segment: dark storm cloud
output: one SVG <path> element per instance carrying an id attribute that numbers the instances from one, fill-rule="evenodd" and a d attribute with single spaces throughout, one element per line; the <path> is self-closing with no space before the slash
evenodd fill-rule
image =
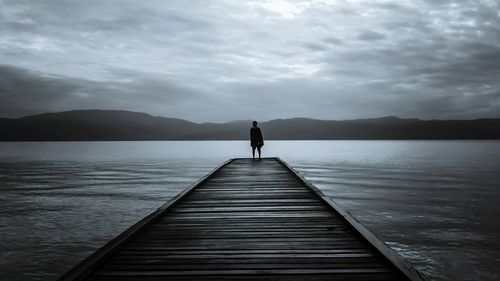
<path id="1" fill-rule="evenodd" d="M 182 116 L 186 106 L 191 100 L 208 101 L 193 90 L 170 84 L 166 81 L 150 75 L 141 75 L 117 71 L 132 79 L 124 81 L 94 81 L 47 74 L 9 66 L 0 65 L 0 111 L 6 114 L 20 114 L 24 115 L 40 113 L 47 111 L 58 111 L 85 108 L 110 109 L 124 109 L 138 111 L 146 111 L 156 106 L 165 107 L 170 111 L 174 113 L 173 116 Z"/>
<path id="2" fill-rule="evenodd" d="M 358 36 L 358 39 L 368 41 L 374 41 L 381 40 L 385 39 L 385 35 L 382 34 L 374 31 L 368 30 L 364 30 L 366 31 L 362 31 Z"/>
<path id="3" fill-rule="evenodd" d="M 420 75 L 428 75 L 432 76 L 432 80 L 433 86 L 440 87 L 467 86 L 465 87 L 480 87 L 489 84 L 498 84 L 500 76 L 500 46 L 485 45 L 478 43 L 469 43 L 462 46 L 464 50 L 463 55 L 455 58 L 443 59 L 434 58 L 435 62 L 429 61 L 427 66 L 412 68 L 413 73 Z"/>
<path id="4" fill-rule="evenodd" d="M 327 50 L 327 46 L 314 43 L 304 43 L 303 45 L 307 50 L 314 51 L 323 51 Z"/>
<path id="5" fill-rule="evenodd" d="M 334 45 L 338 45 L 342 44 L 342 40 L 339 39 L 334 37 L 327 37 L 329 38 L 324 38 L 323 41 L 324 42 L 328 44 Z"/>
<path id="6" fill-rule="evenodd" d="M 0 0 L 0 116 L 12 117 L 35 113 L 83 108 L 101 108 L 126 109 L 199 121 L 225 121 L 233 119 L 274 118 L 300 116 L 328 119 L 337 119 L 394 115 L 423 118 L 472 118 L 498 116 L 500 80 L 500 7 L 496 1 L 351 1 L 292 1 L 280 0 L 258 1 L 116 1 L 18 1 Z"/>

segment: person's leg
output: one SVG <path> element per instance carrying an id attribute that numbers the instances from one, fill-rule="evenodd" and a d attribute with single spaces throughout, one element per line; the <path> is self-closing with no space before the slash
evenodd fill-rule
<path id="1" fill-rule="evenodd" d="M 252 154 L 254 160 L 255 158 L 255 151 L 256 147 L 254 146 L 252 146 Z"/>
<path id="2" fill-rule="evenodd" d="M 258 150 L 259 159 L 261 159 L 261 148 L 259 145 Z"/>

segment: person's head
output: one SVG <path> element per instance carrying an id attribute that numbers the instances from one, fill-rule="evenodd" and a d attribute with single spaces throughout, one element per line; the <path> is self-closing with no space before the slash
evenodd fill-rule
<path id="1" fill-rule="evenodd" d="M 252 125 L 253 123 L 253 127 L 257 127 L 258 122 L 257 121 L 253 121 Z"/>

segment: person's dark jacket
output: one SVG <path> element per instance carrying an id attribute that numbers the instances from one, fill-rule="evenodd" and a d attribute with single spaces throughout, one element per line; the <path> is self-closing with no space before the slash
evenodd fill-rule
<path id="1" fill-rule="evenodd" d="M 258 146 L 263 146 L 264 144 L 263 137 L 261 131 L 259 127 L 252 127 L 250 130 L 251 147 Z"/>

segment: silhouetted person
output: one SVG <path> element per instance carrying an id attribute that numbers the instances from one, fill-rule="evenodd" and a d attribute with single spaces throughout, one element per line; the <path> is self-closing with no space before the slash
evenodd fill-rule
<path id="1" fill-rule="evenodd" d="M 255 159 L 255 149 L 257 148 L 259 156 L 259 159 L 261 159 L 261 148 L 264 144 L 263 137 L 261 131 L 259 127 L 257 127 L 257 121 L 253 121 L 253 126 L 250 130 L 250 136 L 252 151 L 253 159 Z"/>

